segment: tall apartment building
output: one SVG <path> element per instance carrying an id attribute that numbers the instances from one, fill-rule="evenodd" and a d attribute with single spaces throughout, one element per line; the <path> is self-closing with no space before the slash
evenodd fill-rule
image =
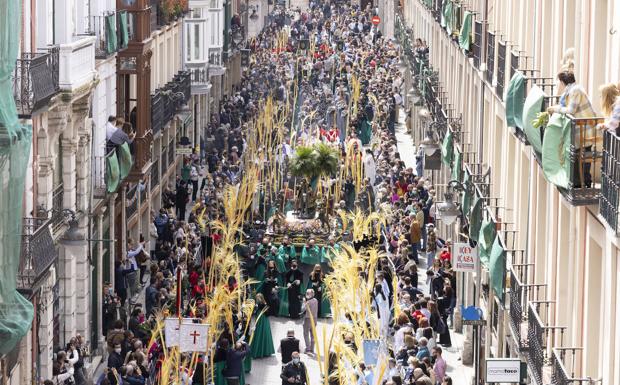
<path id="1" fill-rule="evenodd" d="M 499 252 L 492 255 L 479 277 L 469 272 L 460 276 L 459 294 L 467 305 L 475 304 L 484 310 L 487 325 L 482 336 L 483 357 L 518 357 L 527 363 L 529 382 L 535 384 L 586 384 L 590 379 L 604 385 L 620 383 L 620 330 L 618 326 L 620 307 L 618 216 L 618 175 L 612 171 L 619 154 L 619 137 L 590 128 L 603 122 L 599 86 L 620 81 L 620 39 L 615 22 L 620 16 L 620 5 L 617 1 L 553 0 L 405 0 L 397 18 L 402 21 L 396 38 L 411 41 L 418 37 L 427 41 L 430 51 L 427 63 L 415 58 L 410 48 L 404 55 L 409 63 L 410 100 L 417 102 L 411 110 L 415 136 L 420 140 L 430 125 L 418 117 L 416 112 L 423 106 L 431 110 L 435 134 L 456 151 L 450 166 L 433 175 L 437 184 L 453 179 L 470 180 L 483 203 L 482 218 L 473 219 L 473 209 L 466 209 L 458 228 L 451 229 L 455 240 L 467 241 L 467 234 L 475 222 L 497 238 Z M 567 116 L 567 129 L 558 146 L 548 147 L 554 139 L 550 126 L 544 131 L 532 130 L 531 122 L 512 119 L 515 105 L 527 105 L 537 92 L 540 96 L 537 112 L 558 102 L 557 75 L 563 67 L 574 66 L 575 79 L 588 92 L 597 116 L 583 119 Z M 552 178 L 549 159 L 559 160 L 566 183 L 562 184 Z M 588 170 L 592 176 L 592 185 L 586 182 Z M 416 85 L 423 90 L 422 95 L 415 91 Z"/>

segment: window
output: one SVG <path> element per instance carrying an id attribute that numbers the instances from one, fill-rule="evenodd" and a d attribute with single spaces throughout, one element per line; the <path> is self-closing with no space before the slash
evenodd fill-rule
<path id="1" fill-rule="evenodd" d="M 186 62 L 199 61 L 205 61 L 205 53 L 203 48 L 204 44 L 202 40 L 204 33 L 205 23 L 201 21 L 202 22 L 186 21 L 185 33 L 186 39 L 185 54 Z"/>
<path id="2" fill-rule="evenodd" d="M 196 8 L 192 9 L 192 19 L 201 19 L 202 17 L 202 8 Z"/>
<path id="3" fill-rule="evenodd" d="M 196 60 L 200 60 L 201 56 L 200 43 L 201 39 L 200 38 L 200 30 L 201 24 L 194 24 L 193 48 L 194 50 L 193 59 Z"/>
<path id="4" fill-rule="evenodd" d="M 210 3 L 210 8 L 212 9 L 216 9 L 220 7 L 218 5 L 219 1 L 217 0 L 211 0 Z"/>

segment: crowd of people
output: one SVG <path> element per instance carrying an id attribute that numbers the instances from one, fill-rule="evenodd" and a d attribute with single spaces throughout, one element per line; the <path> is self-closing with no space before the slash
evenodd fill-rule
<path id="1" fill-rule="evenodd" d="M 284 199 L 289 198 L 286 188 L 295 190 L 300 181 L 285 170 L 297 146 L 321 142 L 337 148 L 343 159 L 357 159 L 363 166 L 363 178 L 350 175 L 339 184 L 335 175 L 327 186 L 341 188 L 342 201 L 326 199 L 329 212 L 381 211 L 385 217 L 380 236 L 354 240 L 339 223 L 327 238 L 310 237 L 301 246 L 285 235 L 281 238 L 267 230 L 272 202 L 278 202 L 278 196 L 264 197 L 251 206 L 251 219 L 244 224 L 244 237 L 235 250 L 240 259 L 241 275 L 230 275 L 223 288 L 232 292 L 245 281 L 253 280 L 245 289 L 255 302 L 252 314 L 235 313 L 232 328 L 226 328 L 209 353 L 198 356 L 196 366 L 169 379 L 184 384 L 242 384 L 253 360 L 276 354 L 270 323 L 273 317 L 289 317 L 303 324 L 303 346 L 291 330 L 280 343 L 283 384 L 308 384 L 309 379 L 301 354 L 314 358 L 319 351 L 313 329 L 319 319 L 333 316 L 326 280 L 334 272 L 329 260 L 349 243 L 361 251 L 373 245 L 381 251 L 367 296 L 379 323 L 380 337 L 386 340 L 386 368 L 379 380 L 378 363 L 341 363 L 335 353 L 330 351 L 326 371 L 330 385 L 349 383 L 343 379 L 353 375 L 359 384 L 452 384 L 442 352 L 451 345 L 451 316 L 456 303 L 456 277 L 451 268 L 450 240 L 444 241 L 434 228 L 434 189 L 420 167 L 408 167 L 398 153 L 395 130 L 402 102 L 403 77 L 398 68 L 399 46 L 384 37 L 370 22 L 374 12 L 344 3 L 312 1 L 308 10 L 298 12 L 289 26 L 284 17 L 274 19 L 250 45 L 253 56 L 240 84 L 230 96 L 223 97 L 218 114 L 213 114 L 199 152 L 184 158 L 176 184 L 163 189 L 161 210 L 152 214 L 152 224 L 148 234 L 128 243 L 126 256 L 116 264 L 115 284 L 104 286 L 103 332 L 107 343 L 107 367 L 97 383 L 105 384 L 161 384 L 166 347 L 152 339 L 159 315 L 166 314 L 201 319 L 208 315 L 208 304 L 217 288 L 209 286 L 213 252 L 222 235 L 209 225 L 215 220 L 226 220 L 224 188 L 240 184 L 248 161 L 261 162 L 261 147 L 256 154 L 247 155 L 247 132 L 266 98 L 273 97 L 281 111 L 287 101 L 294 100 L 294 109 L 285 122 L 291 129 L 281 144 Z M 58 356 L 59 366 L 54 383 L 80 383 L 78 341 Z M 110 120 L 110 140 L 131 142 L 131 137 L 122 135 L 117 120 Z M 362 356 L 352 333 L 339 336 L 348 350 Z M 426 269 L 426 286 L 420 279 L 419 269 Z M 278 45 L 284 30 L 287 36 L 286 45 Z M 420 41 L 420 54 L 428 54 L 428 48 Z M 347 322 L 348 315 L 333 322 Z M 254 320 L 248 329 L 248 316 Z"/>

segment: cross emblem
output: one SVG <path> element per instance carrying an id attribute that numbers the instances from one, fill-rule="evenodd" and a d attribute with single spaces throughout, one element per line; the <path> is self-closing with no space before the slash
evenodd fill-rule
<path id="1" fill-rule="evenodd" d="M 202 334 L 198 333 L 195 329 L 191 334 L 190 332 L 190 336 L 193 336 L 193 343 L 195 346 L 196 342 L 196 338 Z"/>

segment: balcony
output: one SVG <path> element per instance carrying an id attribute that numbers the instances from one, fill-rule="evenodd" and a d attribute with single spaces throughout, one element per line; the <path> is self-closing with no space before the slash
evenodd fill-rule
<path id="1" fill-rule="evenodd" d="M 81 37 L 72 43 L 62 44 L 59 47 L 59 85 L 61 90 L 71 91 L 75 91 L 90 83 L 94 80 L 96 74 L 95 65 L 95 48 L 96 36 Z"/>
<path id="2" fill-rule="evenodd" d="M 160 172 L 159 168 L 160 160 L 159 158 L 156 158 L 152 164 L 151 169 L 151 175 L 150 179 L 151 187 L 151 191 L 158 186 L 160 179 Z"/>
<path id="3" fill-rule="evenodd" d="M 612 133 L 606 131 L 603 135 L 603 150 L 602 169 L 601 192 L 599 200 L 599 207 L 601 215 L 608 225 L 617 236 L 620 232 L 619 219 L 620 189 L 620 137 Z"/>
<path id="4" fill-rule="evenodd" d="M 174 139 L 173 139 L 169 142 L 168 147 L 168 167 L 173 166 L 175 166 L 175 148 Z"/>
<path id="5" fill-rule="evenodd" d="M 20 262 L 17 277 L 17 286 L 20 291 L 25 292 L 31 291 L 36 284 L 56 261 L 58 257 L 58 251 L 54 244 L 50 224 L 50 220 L 45 218 L 23 218 L 22 238 Z"/>
<path id="6" fill-rule="evenodd" d="M 63 210 L 64 186 L 61 182 L 53 191 L 52 200 L 52 208 L 51 212 L 50 225 L 53 233 L 56 234 L 61 227 L 65 224 L 65 218 Z"/>
<path id="7" fill-rule="evenodd" d="M 495 86 L 497 96 L 503 99 L 504 95 L 505 78 L 506 60 L 507 47 L 506 42 L 499 41 L 498 45 L 497 56 L 497 63 L 496 88 Z"/>
<path id="8" fill-rule="evenodd" d="M 190 70 L 191 78 L 191 93 L 194 95 L 198 95 L 207 94 L 211 88 L 211 85 L 209 81 L 209 68 L 193 68 Z"/>
<path id="9" fill-rule="evenodd" d="M 565 327 L 551 326 L 549 324 L 551 310 L 555 303 L 551 301 L 530 301 L 528 307 L 528 348 L 525 355 L 529 371 L 531 375 L 532 383 L 539 385 L 548 384 L 551 379 L 551 351 L 550 347 L 562 345 L 562 340 Z"/>
<path id="10" fill-rule="evenodd" d="M 180 0 L 170 0 L 163 2 L 160 0 L 150 0 L 149 2 L 151 10 L 150 22 L 151 26 L 151 31 L 154 31 L 175 21 L 182 17 L 188 10 L 188 1 Z"/>
<path id="11" fill-rule="evenodd" d="M 134 184 L 132 188 L 128 188 L 126 195 L 126 218 L 127 222 L 137 211 L 138 207 L 138 194 L 137 192 L 138 184 Z"/>
<path id="12" fill-rule="evenodd" d="M 52 47 L 47 52 L 31 53 L 22 53 L 21 57 L 17 59 L 12 81 L 13 85 L 13 94 L 17 109 L 18 114 L 20 118 L 28 118 L 48 104 L 50 100 L 59 90 L 59 51 L 58 47 Z"/>
<path id="13" fill-rule="evenodd" d="M 474 29 L 473 54 L 473 60 L 475 68 L 480 69 L 480 66 L 482 58 L 482 47 L 483 25 L 483 21 L 474 21 Z"/>
<path id="14" fill-rule="evenodd" d="M 603 381 L 594 379 L 590 377 L 580 377 L 576 374 L 583 358 L 583 348 L 553 348 L 551 360 L 552 368 L 552 379 L 551 384 L 556 385 L 594 385 L 599 384 Z"/>
<path id="15" fill-rule="evenodd" d="M 98 199 L 102 199 L 106 197 L 107 193 L 115 192 L 122 181 L 120 177 L 120 171 L 119 154 L 116 148 L 111 148 L 105 156 L 93 156 L 91 176 L 92 176 L 92 193 L 94 198 Z"/>
<path id="16" fill-rule="evenodd" d="M 493 81 L 494 72 L 495 68 L 495 33 L 491 32 L 492 31 L 487 31 L 487 53 L 486 58 L 487 56 L 486 67 L 486 79 L 490 86 Z"/>
<path id="17" fill-rule="evenodd" d="M 100 16 L 89 16 L 87 19 L 86 35 L 95 36 L 95 55 L 96 59 L 106 59 L 121 49 L 126 48 L 130 39 L 128 25 L 128 15 L 125 10 L 120 12 L 113 12 Z"/>
<path id="18" fill-rule="evenodd" d="M 153 136 L 158 133 L 168 124 L 179 110 L 182 105 L 187 103 L 191 96 L 191 73 L 183 71 L 176 74 L 172 81 L 166 84 L 165 86 L 158 89 L 151 96 L 151 117 Z"/>
<path id="19" fill-rule="evenodd" d="M 596 126 L 604 123 L 604 118 L 592 118 L 582 119 L 569 116 L 571 127 L 571 135 L 572 139 L 570 147 L 570 156 L 568 160 L 570 163 L 569 184 L 567 189 L 559 189 L 566 199 L 572 204 L 576 206 L 598 204 L 601 191 L 601 170 L 603 158 L 603 131 L 596 129 Z"/>

